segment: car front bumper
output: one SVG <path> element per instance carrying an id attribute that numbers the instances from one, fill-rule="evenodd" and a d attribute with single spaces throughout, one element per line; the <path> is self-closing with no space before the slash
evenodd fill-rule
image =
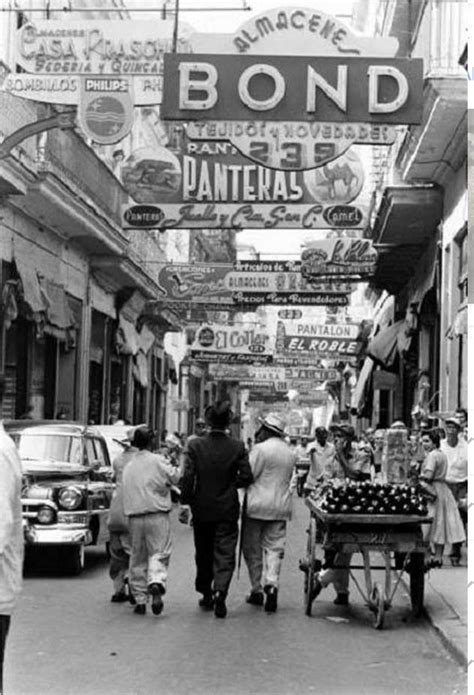
<path id="1" fill-rule="evenodd" d="M 32 545 L 36 546 L 43 545 L 73 545 L 82 544 L 87 545 L 92 542 L 92 534 L 89 528 L 79 525 L 68 524 L 66 528 L 60 525 L 46 526 L 34 524 L 32 525 L 24 524 L 24 537 L 26 545 Z"/>

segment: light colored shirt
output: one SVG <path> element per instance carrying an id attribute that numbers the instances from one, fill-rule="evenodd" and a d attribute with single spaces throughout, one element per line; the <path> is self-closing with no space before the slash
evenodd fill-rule
<path id="1" fill-rule="evenodd" d="M 331 442 L 327 442 L 323 447 L 316 441 L 307 446 L 311 461 L 311 465 L 306 482 L 306 487 L 314 487 L 319 479 L 330 479 L 336 477 L 343 477 L 343 472 L 341 467 L 336 458 L 336 451 L 334 446 Z"/>
<path id="2" fill-rule="evenodd" d="M 446 439 L 441 440 L 440 449 L 446 456 L 448 463 L 446 477 L 446 481 L 450 483 L 456 483 L 465 482 L 467 478 L 468 446 L 467 442 L 464 439 L 458 438 L 458 443 L 454 448 L 448 444 Z"/>
<path id="3" fill-rule="evenodd" d="M 247 517 L 265 520 L 287 520 L 291 518 L 292 506 L 291 486 L 293 475 L 293 470 L 296 463 L 296 455 L 284 440 L 278 437 L 271 437 L 265 441 L 255 445 L 250 453 L 250 465 L 253 475 L 254 481 L 247 489 Z"/>
<path id="4" fill-rule="evenodd" d="M 163 456 L 146 450 L 141 450 L 136 452 L 123 471 L 123 503 L 124 511 L 127 516 L 146 513 L 165 512 L 171 510 L 171 499 L 170 492 L 171 486 L 177 484 L 180 476 L 179 468 L 168 464 Z"/>
<path id="5" fill-rule="evenodd" d="M 22 485 L 22 472 L 21 461 L 13 440 L 6 433 L 2 422 L 0 422 L 0 614 L 8 615 L 12 613 L 21 590 L 24 547 L 22 520 L 21 489 Z"/>

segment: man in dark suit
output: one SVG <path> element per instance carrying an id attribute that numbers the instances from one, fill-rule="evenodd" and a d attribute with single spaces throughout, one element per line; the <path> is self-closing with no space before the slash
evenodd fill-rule
<path id="1" fill-rule="evenodd" d="M 227 435 L 225 431 L 229 426 L 232 415 L 229 402 L 223 401 L 208 407 L 205 414 L 210 429 L 206 435 L 189 440 L 184 453 L 183 473 L 181 483 L 182 521 L 186 521 L 188 504 L 192 510 L 196 568 L 197 570 L 195 583 L 196 591 L 204 596 L 198 603 L 204 609 L 214 609 L 215 617 L 224 618 L 227 613 L 225 601 L 236 563 L 236 548 L 238 537 L 238 521 L 240 509 L 237 488 L 250 486 L 253 479 L 244 443 Z"/>

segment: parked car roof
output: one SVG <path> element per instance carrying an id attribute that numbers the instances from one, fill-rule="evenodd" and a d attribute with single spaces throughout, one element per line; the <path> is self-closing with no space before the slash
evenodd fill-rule
<path id="1" fill-rule="evenodd" d="M 54 433 L 62 435 L 82 435 L 89 434 L 93 436 L 102 436 L 100 430 L 95 426 L 85 425 L 79 422 L 58 420 L 36 420 L 21 419 L 17 420 L 5 420 L 3 423 L 6 431 L 11 433 L 21 432 L 25 430 L 34 430 L 34 434 L 50 433 Z"/>

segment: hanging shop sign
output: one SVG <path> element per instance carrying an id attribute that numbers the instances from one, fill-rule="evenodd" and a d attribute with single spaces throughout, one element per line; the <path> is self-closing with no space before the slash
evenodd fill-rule
<path id="1" fill-rule="evenodd" d="M 200 327 L 196 333 L 194 341 L 191 347 L 191 357 L 199 361 L 216 362 L 245 363 L 270 362 L 272 358 L 272 348 L 268 336 L 253 329 L 242 326 L 229 326 L 214 324 L 208 324 Z"/>
<path id="2" fill-rule="evenodd" d="M 335 281 L 309 281 L 302 277 L 300 262 L 260 261 L 239 261 L 235 264 L 182 263 L 166 264 L 158 270 L 159 302 L 167 304 L 215 306 L 247 306 L 270 304 L 311 304 L 345 306 L 349 304 L 348 296 L 353 289 L 350 283 Z M 290 312 L 296 310 L 284 310 Z"/>
<path id="3" fill-rule="evenodd" d="M 301 260 L 301 272 L 304 278 L 320 278 L 328 275 L 345 277 L 354 276 L 372 276 L 375 270 L 378 254 L 372 244 L 372 240 L 347 238 L 340 238 L 336 239 L 326 239 L 311 243 L 311 247 L 303 250 Z"/>
<path id="4" fill-rule="evenodd" d="M 303 393 L 298 393 L 296 400 L 300 405 L 302 405 L 314 408 L 323 406 L 327 404 L 329 399 L 327 392 L 323 391 L 315 391 L 311 392 Z"/>
<path id="5" fill-rule="evenodd" d="M 180 147 L 172 153 L 165 148 L 134 153 L 124 162 L 121 172 L 123 184 L 137 203 L 122 206 L 123 227 L 127 229 L 230 228 L 364 228 L 368 223 L 367 208 L 352 202 L 360 191 L 363 181 L 362 167 L 354 164 L 353 177 L 345 177 L 342 171 L 331 170 L 291 171 L 278 171 L 251 163 L 228 143 L 195 143 L 183 138 Z"/>
<path id="6" fill-rule="evenodd" d="M 351 323 L 326 323 L 322 321 L 288 321 L 283 324 L 286 334 L 300 336 L 322 337 L 327 338 L 335 338 L 347 340 L 356 340 L 360 332 L 360 328 L 359 324 Z"/>
<path id="7" fill-rule="evenodd" d="M 285 378 L 285 369 L 281 368 L 275 368 L 271 366 L 235 365 L 208 364 L 208 374 L 214 380 L 232 381 L 257 380 L 260 382 L 270 383 L 283 381 Z"/>
<path id="8" fill-rule="evenodd" d="M 349 57 L 319 57 L 268 55 L 263 57 L 202 54 L 165 54 L 164 62 L 162 117 L 166 120 L 231 120 L 308 121 L 393 124 L 420 124 L 422 116 L 423 63 L 422 59 Z"/>
<path id="9" fill-rule="evenodd" d="M 318 382 L 322 382 L 327 381 L 336 382 L 341 380 L 341 373 L 335 369 L 314 368 L 308 367 L 292 367 L 284 369 L 286 378 L 294 381 L 303 380 L 314 380 Z"/>
<path id="10" fill-rule="evenodd" d="M 78 115 L 78 122 L 87 137 L 99 144 L 108 145 L 116 143 L 123 139 L 131 130 L 133 123 L 133 107 L 134 101 L 132 83 L 130 78 L 120 78 L 106 79 L 102 77 L 91 76 L 80 79 L 81 90 L 80 88 Z"/>
<path id="11" fill-rule="evenodd" d="M 250 160 L 271 168 L 287 170 L 305 170 L 320 167 L 338 158 L 338 166 L 327 169 L 327 175 L 340 179 L 353 179 L 354 175 L 351 161 L 339 161 L 340 157 L 354 144 L 361 145 L 393 145 L 397 133 L 393 126 L 385 125 L 357 123 L 343 123 L 256 121 L 199 121 L 187 123 L 186 130 L 188 137 L 193 140 L 216 141 L 228 141 Z M 328 181 L 328 196 L 330 190 Z"/>
<path id="12" fill-rule="evenodd" d="M 195 52 L 279 55 L 340 55 L 344 57 L 361 55 L 382 56 L 395 56 L 398 48 L 398 39 L 389 36 L 369 37 L 357 35 L 337 18 L 312 7 L 284 7 L 278 6 L 253 17 L 242 25 L 232 34 L 193 34 L 193 47 Z"/>
<path id="13" fill-rule="evenodd" d="M 295 334 L 289 333 L 287 327 L 281 322 L 277 322 L 275 349 L 276 354 L 287 354 L 291 356 L 295 353 L 315 353 L 319 356 L 326 355 L 333 357 L 346 355 L 353 356 L 358 354 L 361 348 L 361 342 L 345 334 L 344 330 L 339 332 L 337 324 L 317 325 L 311 327 L 318 330 L 316 334 Z"/>
<path id="14" fill-rule="evenodd" d="M 172 50 L 172 24 L 166 21 L 104 20 L 36 20 L 26 23 L 17 31 L 15 61 L 24 72 L 8 74 L 1 89 L 17 96 L 47 103 L 66 104 L 78 104 L 81 89 L 81 77 L 111 78 L 118 79 L 128 78 L 133 86 L 135 105 L 142 106 L 160 104 L 162 99 L 163 53 Z M 189 39 L 190 30 L 180 24 L 181 36 L 178 41 L 178 51 L 194 51 Z"/>

